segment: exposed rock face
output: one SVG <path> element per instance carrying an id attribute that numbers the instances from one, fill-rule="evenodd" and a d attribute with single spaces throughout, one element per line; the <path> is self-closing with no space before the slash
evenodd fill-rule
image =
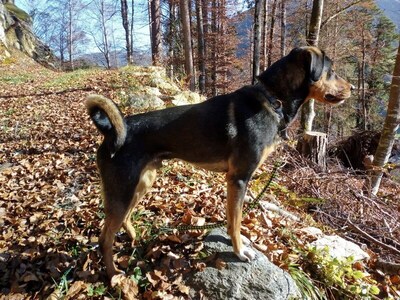
<path id="1" fill-rule="evenodd" d="M 276 266 L 269 261 L 266 256 L 256 250 L 256 259 L 249 263 L 240 261 L 232 251 L 231 241 L 225 231 L 221 229 L 217 229 L 212 231 L 208 237 L 204 241 L 206 250 L 216 254 L 214 258 L 207 263 L 207 267 L 203 271 L 189 274 L 185 280 L 187 285 L 191 287 L 191 299 L 200 299 L 203 294 L 205 299 L 224 300 L 237 300 L 241 299 L 252 300 L 270 300 L 301 299 L 298 289 L 294 281 L 289 274 Z M 223 265 L 221 268 L 221 261 Z"/>
<path id="2" fill-rule="evenodd" d="M 47 66 L 51 66 L 56 60 L 49 47 L 43 44 L 34 34 L 31 29 L 32 24 L 29 15 L 27 14 L 12 3 L 12 1 L 3 1 L 0 4 L 0 46 L 3 50 L 4 53 L 0 53 L 0 60 L 2 56 L 8 56 L 7 53 L 12 52 L 12 49 L 17 49 L 24 53 L 38 62 Z"/>

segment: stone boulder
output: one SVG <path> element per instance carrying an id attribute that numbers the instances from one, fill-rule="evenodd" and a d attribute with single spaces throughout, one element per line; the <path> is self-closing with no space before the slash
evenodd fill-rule
<path id="1" fill-rule="evenodd" d="M 325 235 L 310 244 L 311 246 L 321 250 L 327 248 L 329 253 L 331 257 L 335 258 L 342 259 L 352 256 L 356 262 L 357 261 L 371 258 L 370 257 L 369 254 L 364 251 L 356 244 L 352 242 L 348 241 L 344 239 L 339 236 L 334 235 L 330 236 L 329 235 Z"/>
<path id="2" fill-rule="evenodd" d="M 185 282 L 191 289 L 190 297 L 193 299 L 200 299 L 204 295 L 206 299 L 221 300 L 237 300 L 241 299 L 252 300 L 273 300 L 300 299 L 299 291 L 294 281 L 289 274 L 270 262 L 265 255 L 255 249 L 256 257 L 252 262 L 244 262 L 239 260 L 233 252 L 230 239 L 225 230 L 219 229 L 214 229 L 207 237 L 204 242 L 206 251 L 213 253 L 204 270 L 197 272 L 190 273 L 185 276 Z"/>

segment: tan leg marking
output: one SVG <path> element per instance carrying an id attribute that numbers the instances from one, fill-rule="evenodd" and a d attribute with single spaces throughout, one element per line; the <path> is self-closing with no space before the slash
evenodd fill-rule
<path id="1" fill-rule="evenodd" d="M 138 183 L 128 212 L 123 222 L 123 227 L 128 234 L 134 243 L 136 237 L 136 233 L 131 221 L 131 216 L 135 207 L 141 198 L 149 191 L 153 184 L 156 178 L 156 169 L 153 167 L 146 167 L 142 172 Z"/>

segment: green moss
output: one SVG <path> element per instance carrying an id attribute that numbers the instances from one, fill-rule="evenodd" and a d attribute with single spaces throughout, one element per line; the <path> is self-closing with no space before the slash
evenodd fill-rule
<path id="1" fill-rule="evenodd" d="M 18 7 L 14 4 L 10 3 L 7 3 L 3 5 L 5 6 L 5 7 L 8 12 L 13 15 L 20 20 L 27 22 L 31 22 L 31 19 L 28 13 Z"/>

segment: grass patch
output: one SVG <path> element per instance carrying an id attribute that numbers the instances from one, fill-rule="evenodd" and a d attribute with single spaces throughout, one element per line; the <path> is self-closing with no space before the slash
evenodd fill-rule
<path id="1" fill-rule="evenodd" d="M 47 88 L 55 88 L 66 89 L 72 87 L 77 88 L 81 87 L 86 83 L 88 79 L 94 75 L 99 70 L 95 69 L 80 69 L 75 71 L 62 73 L 58 76 L 52 80 L 46 82 L 43 86 Z"/>
<path id="2" fill-rule="evenodd" d="M 33 79 L 33 76 L 30 74 L 18 74 L 14 75 L 8 75 L 0 76 L 0 82 L 3 82 L 7 84 L 19 84 L 23 83 L 28 82 Z"/>

